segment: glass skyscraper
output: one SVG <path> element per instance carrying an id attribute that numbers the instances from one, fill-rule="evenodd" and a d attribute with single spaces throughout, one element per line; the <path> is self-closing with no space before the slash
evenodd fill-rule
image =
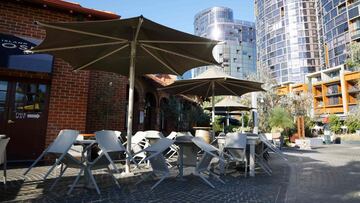
<path id="1" fill-rule="evenodd" d="M 227 43 L 217 45 L 214 49 L 213 53 L 215 59 L 221 64 L 224 71 L 228 74 L 235 77 L 243 79 L 247 78 L 249 75 L 256 74 L 256 39 L 255 24 L 251 22 L 236 20 L 233 17 L 233 12 L 230 8 L 222 7 L 213 7 L 204 10 L 195 15 L 194 24 L 195 35 L 216 40 L 222 41 Z M 192 69 L 192 77 L 195 77 L 205 71 L 209 66 Z"/>
<path id="2" fill-rule="evenodd" d="M 270 71 L 272 76 L 279 84 L 290 83 L 304 83 L 306 74 L 320 70 L 319 34 L 318 29 L 316 6 L 316 0 L 255 0 L 256 31 L 257 47 L 257 68 L 263 70 Z"/>
<path id="3" fill-rule="evenodd" d="M 359 10 L 360 0 L 318 0 L 317 4 L 319 20 L 319 24 L 323 28 L 321 29 L 322 51 L 322 55 L 324 59 L 322 64 L 324 69 L 335 67 L 341 65 L 343 65 L 348 57 L 347 46 L 351 41 L 360 41 L 360 21 Z"/>

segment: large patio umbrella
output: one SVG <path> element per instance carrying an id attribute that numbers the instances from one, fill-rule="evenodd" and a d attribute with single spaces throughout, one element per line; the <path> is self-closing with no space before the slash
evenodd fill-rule
<path id="1" fill-rule="evenodd" d="M 238 79 L 227 74 L 217 68 L 210 68 L 198 76 L 192 79 L 184 80 L 177 80 L 172 84 L 160 89 L 174 94 L 185 94 L 201 96 L 205 98 L 212 97 L 212 122 L 216 121 L 215 120 L 215 107 L 214 98 L 215 96 L 228 95 L 240 96 L 246 93 L 258 91 L 266 91 L 261 87 L 262 83 L 253 81 L 245 80 Z M 213 129 L 214 131 L 214 124 Z"/>
<path id="2" fill-rule="evenodd" d="M 229 121 L 230 115 L 242 115 L 242 128 L 244 125 L 243 111 L 249 111 L 254 108 L 245 106 L 234 100 L 233 98 L 229 97 L 225 97 L 224 99 L 219 102 L 215 104 L 215 114 L 219 115 L 222 114 L 227 116 L 227 125 L 229 125 Z M 212 109 L 212 107 L 205 107 L 205 109 L 211 111 Z"/>
<path id="3" fill-rule="evenodd" d="M 74 68 L 74 70 L 100 70 L 118 73 L 122 75 L 129 76 L 129 97 L 127 127 L 127 150 L 131 150 L 132 121 L 133 111 L 134 85 L 135 75 L 152 74 L 159 73 L 180 75 L 192 68 L 212 64 L 218 64 L 213 57 L 212 53 L 212 49 L 218 42 L 189 34 L 160 25 L 141 16 L 133 18 L 101 21 L 74 22 L 66 23 L 50 23 L 48 24 L 36 22 L 46 29 L 46 39 L 31 52 L 44 52 L 52 54 L 70 63 Z M 129 162 L 127 162 L 127 171 L 129 171 Z"/>

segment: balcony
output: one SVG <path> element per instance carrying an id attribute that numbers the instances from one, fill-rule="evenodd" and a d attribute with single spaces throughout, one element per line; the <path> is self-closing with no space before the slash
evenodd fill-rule
<path id="1" fill-rule="evenodd" d="M 356 31 L 351 31 L 351 40 L 356 40 L 360 39 L 360 30 L 354 30 Z"/>
<path id="2" fill-rule="evenodd" d="M 360 92 L 360 88 L 355 86 L 353 86 L 349 88 L 348 91 L 349 94 L 359 93 Z"/>

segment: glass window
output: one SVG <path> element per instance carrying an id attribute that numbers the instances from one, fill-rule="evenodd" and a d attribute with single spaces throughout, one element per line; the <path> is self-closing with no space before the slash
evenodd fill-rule
<path id="1" fill-rule="evenodd" d="M 349 17 L 349 19 L 351 19 L 355 17 L 359 16 L 359 11 L 358 7 L 354 7 L 356 8 L 353 8 L 348 11 Z"/>
<path id="2" fill-rule="evenodd" d="M 15 106 L 16 112 L 41 112 L 44 110 L 45 102 L 45 98 L 47 86 L 43 84 L 39 84 L 23 83 L 18 82 L 16 85 L 15 102 Z"/>
<path id="3" fill-rule="evenodd" d="M 328 105 L 335 105 L 339 104 L 339 97 L 337 96 L 333 96 L 335 97 L 329 97 L 328 100 Z"/>

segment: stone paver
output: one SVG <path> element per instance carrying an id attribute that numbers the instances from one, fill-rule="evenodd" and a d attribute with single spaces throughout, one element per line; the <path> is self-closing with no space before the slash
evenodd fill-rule
<path id="1" fill-rule="evenodd" d="M 134 176 L 128 177 L 117 176 L 122 187 L 121 191 L 116 187 L 110 177 L 102 171 L 96 171 L 96 178 L 101 190 L 101 196 L 93 190 L 80 188 L 75 190 L 71 196 L 65 196 L 68 186 L 72 182 L 78 170 L 69 170 L 52 192 L 48 190 L 53 180 L 54 175 L 44 182 L 42 178 L 48 167 L 36 167 L 23 181 L 22 176 L 23 168 L 9 170 L 9 181 L 6 189 L 0 184 L 0 200 L 11 202 L 23 201 L 28 202 L 290 202 L 360 202 L 360 160 L 359 156 L 360 145 L 324 145 L 323 147 L 310 151 L 305 151 L 290 149 L 285 150 L 290 162 L 285 162 L 272 154 L 270 162 L 274 173 L 269 177 L 258 168 L 255 178 L 244 178 L 243 174 L 235 173 L 221 178 L 227 183 L 224 185 L 214 179 L 210 179 L 216 188 L 212 189 L 199 178 L 191 174 L 191 168 L 186 170 L 186 181 L 180 181 L 176 178 L 177 172 L 175 168 L 171 169 L 172 177 L 167 179 L 154 190 L 149 189 L 156 181 L 150 179 L 138 185 L 134 185 L 140 178 L 141 174 L 148 173 L 148 169 L 136 171 Z"/>
<path id="2" fill-rule="evenodd" d="M 309 151 L 299 151 L 289 150 L 287 154 L 289 158 L 291 171 L 290 180 L 286 195 L 286 202 L 292 203 L 293 202 L 301 203 L 316 202 L 360 202 L 360 145 L 324 145 L 323 147 Z"/>

